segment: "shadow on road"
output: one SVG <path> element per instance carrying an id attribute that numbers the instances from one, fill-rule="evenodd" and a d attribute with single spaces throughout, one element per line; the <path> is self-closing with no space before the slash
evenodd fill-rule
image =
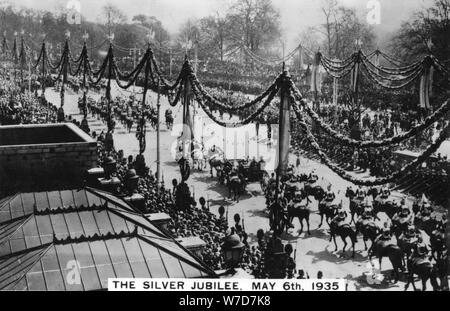
<path id="1" fill-rule="evenodd" d="M 351 248 L 347 248 L 345 253 L 342 253 L 342 245 L 338 244 L 338 251 L 336 252 L 328 250 L 331 248 L 334 250 L 334 245 L 327 245 L 325 250 L 317 252 L 310 251 L 305 255 L 313 256 L 312 264 L 319 262 L 331 262 L 337 264 L 343 264 L 349 262 L 362 262 L 367 261 L 366 257 L 361 255 L 361 251 L 355 250 L 355 258 L 351 258 L 352 252 Z"/>

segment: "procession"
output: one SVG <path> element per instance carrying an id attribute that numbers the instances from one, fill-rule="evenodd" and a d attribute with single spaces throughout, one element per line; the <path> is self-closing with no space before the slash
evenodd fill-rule
<path id="1" fill-rule="evenodd" d="M 359 9 L 338 0 L 318 1 L 313 24 L 292 36 L 289 47 L 282 21 L 291 7 L 272 0 L 231 1 L 227 9 L 189 18 L 174 31 L 159 19 L 163 14 L 149 4 L 135 11 L 103 1 L 96 18 L 88 17 L 87 1 L 69 1 L 67 7 L 59 10 L 2 2 L 0 8 L 3 34 L 0 51 L 0 291 L 83 291 L 107 289 L 110 278 L 241 279 L 344 279 L 347 291 L 449 291 L 448 216 L 450 205 L 450 61 L 450 1 L 430 0 L 426 8 L 413 7 L 403 23 L 389 27 L 390 37 L 365 20 Z M 66 276 L 74 266 L 79 281 L 73 282 Z M 205 289 L 205 283 L 198 283 L 195 288 Z"/>

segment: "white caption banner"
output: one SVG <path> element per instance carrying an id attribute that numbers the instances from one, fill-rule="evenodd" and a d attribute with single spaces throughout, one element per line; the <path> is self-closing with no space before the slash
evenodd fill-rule
<path id="1" fill-rule="evenodd" d="M 289 279 L 275 280 L 267 279 L 263 280 L 241 279 L 156 279 L 138 278 L 134 279 L 130 278 L 116 278 L 112 279 L 108 279 L 108 290 L 113 291 L 253 291 L 262 292 L 266 291 L 270 292 L 277 291 L 346 291 L 346 280 L 342 279 Z"/>

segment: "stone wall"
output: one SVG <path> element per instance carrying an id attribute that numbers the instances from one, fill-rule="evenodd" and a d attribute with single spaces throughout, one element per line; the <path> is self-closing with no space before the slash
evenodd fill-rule
<path id="1" fill-rule="evenodd" d="M 18 191 L 39 191 L 81 186 L 85 171 L 97 165 L 97 142 L 73 124 L 28 125 L 0 127 L 0 132 L 14 133 L 15 140 L 9 139 L 1 139 L 4 135 L 0 135 L 0 193 L 7 194 Z M 29 144 L 31 138 L 33 142 L 45 141 L 45 143 Z M 28 144 L 21 144 L 21 140 L 26 141 Z M 59 135 L 54 135 L 56 130 Z"/>

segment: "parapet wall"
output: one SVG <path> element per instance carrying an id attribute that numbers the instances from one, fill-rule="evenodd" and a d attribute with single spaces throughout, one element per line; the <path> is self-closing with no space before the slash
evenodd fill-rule
<path id="1" fill-rule="evenodd" d="M 70 123 L 58 124 L 30 125 L 8 126 L 0 127 L 0 193 L 7 194 L 18 191 L 33 191 L 50 190 L 54 188 L 76 187 L 81 185 L 86 170 L 97 165 L 97 142 L 76 126 Z"/>

